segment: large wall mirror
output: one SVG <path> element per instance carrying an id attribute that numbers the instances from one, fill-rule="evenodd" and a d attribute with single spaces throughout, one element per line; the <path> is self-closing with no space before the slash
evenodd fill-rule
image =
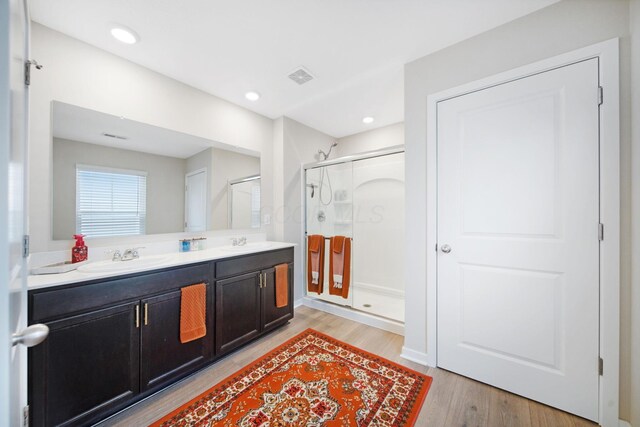
<path id="1" fill-rule="evenodd" d="M 260 228 L 260 160 L 259 153 L 68 104 L 52 101 L 53 163 L 52 240 L 69 240 L 73 234 L 84 234 L 90 237 L 101 237 L 184 232 L 202 232 L 211 230 Z"/>

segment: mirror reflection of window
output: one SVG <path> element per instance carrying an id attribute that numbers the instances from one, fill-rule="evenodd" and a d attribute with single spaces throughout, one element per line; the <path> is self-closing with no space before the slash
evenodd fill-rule
<path id="1" fill-rule="evenodd" d="M 94 166 L 82 165 L 76 165 L 76 233 L 91 237 L 119 236 L 130 235 L 140 235 L 145 234 L 146 224 L 146 195 L 147 173 L 143 171 L 124 170 Z"/>
<path id="2" fill-rule="evenodd" d="M 229 195 L 229 228 L 234 229 L 241 229 L 260 228 L 260 205 L 261 201 L 260 196 L 260 176 L 257 175 L 229 181 L 228 189 Z"/>
<path id="3" fill-rule="evenodd" d="M 199 233 L 228 229 L 231 222 L 228 195 L 228 182 L 239 177 L 260 176 L 260 153 L 255 151 L 131 120 L 126 117 L 94 111 L 74 105 L 52 101 L 52 192 L 51 227 L 53 240 L 69 240 L 72 235 L 80 233 L 95 237 L 177 233 L 186 231 Z M 133 189 L 115 188 L 124 185 L 123 176 L 118 183 L 114 176 L 110 176 L 116 186 L 110 196 L 101 196 L 100 203 L 92 199 L 90 209 L 80 208 L 79 199 L 87 200 L 87 194 L 80 195 L 77 189 L 79 182 L 76 175 L 76 165 L 91 165 L 113 173 L 133 171 L 144 169 L 146 180 L 144 192 L 146 196 L 145 204 L 134 205 Z M 242 228 L 259 228 L 260 219 L 259 204 L 259 187 L 248 191 L 246 212 L 237 212 L 236 224 Z M 187 187 L 192 186 L 187 180 L 194 172 L 206 170 L 206 175 L 199 175 L 198 188 L 189 194 Z M 252 184 L 259 186 L 259 179 Z M 125 195 L 120 201 L 118 195 Z"/>

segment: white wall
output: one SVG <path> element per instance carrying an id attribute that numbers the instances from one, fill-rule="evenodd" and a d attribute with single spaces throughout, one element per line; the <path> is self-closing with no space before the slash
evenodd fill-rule
<path id="1" fill-rule="evenodd" d="M 283 162 L 282 166 L 283 198 L 282 203 L 276 211 L 274 218 L 276 222 L 282 225 L 283 241 L 296 243 L 294 259 L 296 267 L 294 273 L 294 296 L 296 300 L 304 296 L 303 264 L 303 257 L 306 252 L 306 243 L 302 237 L 304 231 L 303 212 L 304 207 L 301 187 L 303 178 L 300 165 L 316 161 L 315 155 L 319 149 L 327 151 L 335 139 L 332 137 L 286 117 L 282 119 L 283 130 L 282 134 Z"/>
<path id="2" fill-rule="evenodd" d="M 633 426 L 640 426 L 640 281 L 640 0 L 632 0 L 630 6 L 631 54 L 631 72 L 632 150 L 632 213 L 631 218 L 632 224 L 632 282 L 631 309 L 632 317 L 631 322 L 632 326 L 631 333 L 631 354 L 635 361 L 631 365 L 631 414 L 631 421 Z"/>
<path id="3" fill-rule="evenodd" d="M 371 151 L 398 145 L 404 145 L 404 124 L 402 122 L 344 137 L 338 139 L 339 144 L 336 148 L 337 156 L 339 157 Z"/>
<path id="4" fill-rule="evenodd" d="M 616 37 L 621 37 L 621 208 L 622 215 L 621 246 L 621 345 L 620 414 L 623 419 L 630 419 L 632 401 L 637 405 L 640 400 L 640 395 L 630 396 L 631 365 L 640 363 L 636 352 L 632 363 L 631 342 L 631 307 L 630 194 L 630 164 L 629 51 L 629 4 L 626 0 L 612 1 L 588 0 L 565 0 L 482 34 L 407 64 L 405 70 L 406 209 L 407 246 L 408 250 L 407 262 L 405 347 L 419 353 L 427 353 L 426 311 L 426 276 L 425 263 L 427 251 L 426 242 L 426 175 L 427 96 L 437 92 L 582 47 Z"/>
<path id="5" fill-rule="evenodd" d="M 31 173 L 29 189 L 30 228 L 32 251 L 60 250 L 70 248 L 70 242 L 55 242 L 51 240 L 51 188 L 41 183 L 51 181 L 51 101 L 55 100 L 161 127 L 257 151 L 269 160 L 262 163 L 262 191 L 265 208 L 273 204 L 273 162 L 273 120 L 201 91 L 35 23 L 32 32 L 32 54 L 45 68 L 34 72 L 31 89 L 31 142 L 29 159 Z M 262 229 L 273 237 L 272 226 Z M 136 240 L 142 242 L 154 237 L 148 236 Z"/>

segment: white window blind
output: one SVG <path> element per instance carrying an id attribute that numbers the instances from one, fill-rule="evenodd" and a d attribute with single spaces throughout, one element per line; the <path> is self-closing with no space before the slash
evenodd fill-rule
<path id="1" fill-rule="evenodd" d="M 132 235 L 138 235 L 145 234 L 146 212 L 146 172 L 125 170 L 82 165 L 76 165 L 76 231 L 90 237 Z"/>

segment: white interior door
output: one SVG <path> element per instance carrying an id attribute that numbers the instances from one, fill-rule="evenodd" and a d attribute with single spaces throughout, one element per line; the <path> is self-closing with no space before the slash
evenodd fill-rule
<path id="1" fill-rule="evenodd" d="M 0 47 L 0 128 L 0 182 L 2 186 L 0 201 L 0 319 L 2 348 L 0 354 L 0 425 L 19 426 L 23 421 L 23 410 L 27 403 L 27 354 L 25 345 L 34 345 L 46 336 L 46 327 L 39 325 L 32 331 L 27 330 L 26 280 L 26 259 L 23 255 L 23 237 L 26 233 L 26 159 L 28 119 L 28 95 L 25 83 L 25 60 L 28 56 L 28 21 L 27 10 L 22 0 L 9 0 L 0 4 L 0 39 L 10 42 Z M 29 332 L 40 336 L 36 340 Z"/>
<path id="2" fill-rule="evenodd" d="M 207 227 L 207 173 L 205 169 L 186 174 L 185 215 L 185 231 L 191 232 L 202 231 L 206 231 Z"/>
<path id="3" fill-rule="evenodd" d="M 599 274 L 599 184 L 598 59 L 592 59 L 443 101 L 438 104 L 438 251 L 437 272 L 438 330 L 437 364 L 441 367 L 592 420 L 598 420 Z"/>

